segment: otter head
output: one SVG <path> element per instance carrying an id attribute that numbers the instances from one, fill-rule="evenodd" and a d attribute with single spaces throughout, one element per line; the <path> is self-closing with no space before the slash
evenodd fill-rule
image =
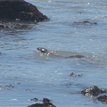
<path id="1" fill-rule="evenodd" d="M 49 53 L 49 51 L 47 49 L 43 48 L 39 48 L 41 47 L 37 48 L 37 50 L 38 50 L 42 53 L 44 53 L 48 55 Z"/>

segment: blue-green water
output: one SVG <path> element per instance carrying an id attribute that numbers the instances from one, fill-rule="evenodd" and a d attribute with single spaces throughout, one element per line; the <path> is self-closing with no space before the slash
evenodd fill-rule
<path id="1" fill-rule="evenodd" d="M 56 107 L 106 107 L 107 105 L 100 102 L 96 100 L 96 97 L 87 97 L 80 94 L 80 91 L 92 85 L 96 85 L 100 88 L 104 88 L 107 89 L 107 77 L 106 79 L 107 71 L 107 11 L 107 0 L 74 0 L 76 1 L 68 0 L 25 0 L 35 5 L 36 5 L 39 10 L 50 18 L 50 21 L 46 22 L 41 22 L 37 24 L 32 24 L 32 29 L 28 29 L 2 30 L 1 28 L 0 37 L 0 52 L 2 53 L 0 56 L 1 61 L 0 62 L 0 86 L 3 88 L 0 88 L 0 106 L 3 107 L 28 107 L 26 106 L 36 103 L 29 100 L 33 98 L 37 98 L 41 100 L 44 98 L 49 98 Z M 48 49 L 56 54 L 67 56 L 75 55 L 79 54 L 87 57 L 79 59 L 72 58 L 74 59 L 53 58 L 48 56 L 42 55 L 36 51 L 36 47 L 43 47 Z M 82 22 L 84 21 L 88 21 L 92 23 L 97 22 L 97 24 L 87 24 L 73 23 L 76 22 Z M 72 72 L 77 75 L 80 74 L 84 75 L 81 77 L 69 77 Z"/>

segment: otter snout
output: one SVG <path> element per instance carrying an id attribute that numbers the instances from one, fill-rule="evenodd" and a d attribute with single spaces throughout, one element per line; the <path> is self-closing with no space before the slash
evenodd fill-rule
<path id="1" fill-rule="evenodd" d="M 38 50 L 42 53 L 44 53 L 48 54 L 48 50 L 47 49 L 38 47 L 37 50 Z"/>
<path id="2" fill-rule="evenodd" d="M 37 50 L 40 50 L 40 48 L 37 48 Z"/>

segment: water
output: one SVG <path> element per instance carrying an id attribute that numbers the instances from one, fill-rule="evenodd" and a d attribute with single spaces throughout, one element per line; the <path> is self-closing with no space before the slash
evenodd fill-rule
<path id="1" fill-rule="evenodd" d="M 107 10 L 107 0 L 74 0 L 76 1 L 68 0 L 26 0 L 29 2 L 37 6 L 39 10 L 50 18 L 50 21 L 46 22 L 42 22 L 35 24 L 28 25 L 32 29 L 1 30 L 0 35 L 0 44 L 1 48 L 0 52 L 2 53 L 0 56 L 1 61 L 0 64 L 0 74 L 1 72 L 0 81 L 0 86 L 3 88 L 0 88 L 0 106 L 5 107 L 28 107 L 26 106 L 36 103 L 29 100 L 35 98 L 42 100 L 43 98 L 47 98 L 51 99 L 53 104 L 58 107 L 101 107 L 106 107 L 106 104 L 100 102 L 96 100 L 96 97 L 87 97 L 80 94 L 80 91 L 92 85 L 96 85 L 100 88 L 104 88 L 107 89 L 107 80 L 106 76 L 107 72 L 107 41 L 106 43 L 107 37 Z M 36 51 L 36 47 L 43 47 L 48 49 L 53 53 L 65 56 L 77 55 L 78 54 L 86 56 L 85 58 L 77 59 L 74 58 L 72 59 L 55 58 L 43 55 L 42 55 Z M 82 22 L 84 21 L 88 21 L 92 23 L 97 22 L 97 25 L 93 24 L 85 24 L 73 23 L 76 22 Z M 76 75 L 84 75 L 81 77 L 69 77 L 72 72 Z"/>

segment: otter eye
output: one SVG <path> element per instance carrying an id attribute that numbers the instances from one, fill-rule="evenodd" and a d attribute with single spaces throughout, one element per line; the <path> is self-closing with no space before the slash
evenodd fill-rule
<path id="1" fill-rule="evenodd" d="M 44 51 L 44 49 L 41 50 Z"/>
<path id="2" fill-rule="evenodd" d="M 46 53 L 44 51 L 46 50 L 42 49 L 41 52 Z"/>

